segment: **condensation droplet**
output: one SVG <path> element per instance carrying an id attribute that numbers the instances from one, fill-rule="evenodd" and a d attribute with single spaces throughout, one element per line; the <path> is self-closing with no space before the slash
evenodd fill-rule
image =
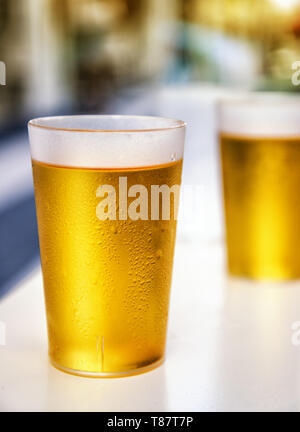
<path id="1" fill-rule="evenodd" d="M 115 225 L 111 227 L 111 231 L 113 234 L 117 234 L 117 226 Z"/>
<path id="2" fill-rule="evenodd" d="M 156 252 L 156 258 L 159 259 L 162 257 L 162 250 L 160 249 L 159 248 Z"/>

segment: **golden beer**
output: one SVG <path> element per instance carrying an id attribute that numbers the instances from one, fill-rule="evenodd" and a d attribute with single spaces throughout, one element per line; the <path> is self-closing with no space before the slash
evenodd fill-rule
<path id="1" fill-rule="evenodd" d="M 164 358 L 178 206 L 179 190 L 181 178 L 185 123 L 177 120 L 140 116 L 66 116 L 35 119 L 29 122 L 29 131 L 46 309 L 50 358 L 53 365 L 63 371 L 79 375 L 98 377 L 124 376 L 147 371 L 161 364 Z"/>
<path id="2" fill-rule="evenodd" d="M 49 340 L 49 351 L 52 362 L 67 369 L 106 374 L 134 370 L 159 362 L 164 354 L 176 227 L 174 215 L 174 200 L 171 200 L 171 220 L 151 220 L 149 206 L 149 220 L 101 220 L 97 219 L 96 208 L 100 201 L 96 194 L 99 185 L 112 185 L 118 191 L 119 178 L 127 177 L 128 187 L 141 183 L 150 192 L 151 185 L 169 185 L 180 184 L 182 161 L 166 165 L 141 169 L 115 170 L 87 169 L 53 166 L 33 161 L 33 170 L 46 304 Z"/>
<path id="3" fill-rule="evenodd" d="M 238 276 L 262 279 L 288 279 L 300 277 L 300 256 L 299 252 L 300 232 L 300 138 L 240 136 L 221 133 L 220 140 L 223 178 L 224 200 L 227 238 L 227 251 L 229 272 L 233 275 Z M 274 125 L 269 122 L 275 130 L 276 120 Z"/>

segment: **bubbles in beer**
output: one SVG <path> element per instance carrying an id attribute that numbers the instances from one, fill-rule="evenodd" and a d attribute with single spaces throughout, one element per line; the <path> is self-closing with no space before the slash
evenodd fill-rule
<path id="1" fill-rule="evenodd" d="M 139 170 L 112 171 L 92 169 L 64 168 L 34 163 L 33 168 L 35 184 L 37 191 L 37 205 L 44 279 L 51 356 L 54 361 L 68 368 L 92 371 L 121 371 L 147 364 L 162 357 L 165 343 L 168 306 L 176 221 L 127 220 L 101 221 L 96 217 L 96 208 L 99 202 L 95 192 L 100 184 L 112 184 L 117 188 L 120 176 L 127 176 L 128 187 L 134 184 L 143 184 L 150 191 L 151 184 L 180 184 L 181 161 L 165 166 Z M 101 359 L 102 337 L 104 341 L 104 365 Z"/>
<path id="2" fill-rule="evenodd" d="M 299 190 L 300 186 L 300 140 L 296 138 L 268 138 L 240 137 L 225 135 L 221 137 L 221 150 L 223 171 L 229 271 L 234 275 L 245 277 L 273 279 L 300 278 L 300 264 L 298 253 L 300 234 L 299 216 L 300 202 Z"/>

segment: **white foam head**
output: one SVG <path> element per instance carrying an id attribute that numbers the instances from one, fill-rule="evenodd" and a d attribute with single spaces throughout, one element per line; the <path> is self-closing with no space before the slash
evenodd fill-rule
<path id="1" fill-rule="evenodd" d="M 251 94 L 235 97 L 221 99 L 219 103 L 218 116 L 219 114 L 219 130 L 221 133 L 238 136 L 253 137 L 267 137 L 271 138 L 282 137 L 300 137 L 300 97 L 296 95 L 291 95 L 280 93 L 249 93 Z"/>
<path id="2" fill-rule="evenodd" d="M 32 120 L 28 123 L 31 153 L 34 160 L 54 165 L 93 168 L 127 168 L 153 166 L 165 164 L 182 159 L 186 124 L 182 121 L 158 117 L 136 116 L 121 116 L 83 115 L 79 116 L 45 117 Z"/>

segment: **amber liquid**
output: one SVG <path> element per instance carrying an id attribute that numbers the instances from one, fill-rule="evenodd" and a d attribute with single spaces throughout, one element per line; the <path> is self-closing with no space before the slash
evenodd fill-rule
<path id="1" fill-rule="evenodd" d="M 119 176 L 127 177 L 128 187 L 135 184 L 143 184 L 150 194 L 151 185 L 169 185 L 180 184 L 182 161 L 166 165 L 140 169 L 112 170 L 90 169 L 51 166 L 33 161 L 33 170 L 40 245 L 48 328 L 50 358 L 54 365 L 70 372 L 104 376 L 134 373 L 159 363 L 164 356 L 176 226 L 173 206 L 171 206 L 171 220 L 98 220 L 95 210 L 101 199 L 95 195 L 99 185 L 110 184 L 118 190 Z"/>
<path id="2" fill-rule="evenodd" d="M 300 139 L 264 139 L 241 138 L 224 135 L 221 138 L 221 151 L 223 175 L 224 199 L 226 222 L 228 266 L 231 275 L 261 279 L 291 279 L 300 277 L 300 256 L 299 252 L 300 232 Z"/>

